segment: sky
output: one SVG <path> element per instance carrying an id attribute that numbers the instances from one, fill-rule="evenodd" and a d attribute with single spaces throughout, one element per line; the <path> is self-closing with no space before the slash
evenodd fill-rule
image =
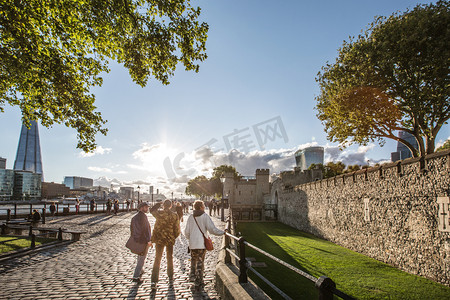
<path id="1" fill-rule="evenodd" d="M 339 150 L 339 145 L 329 142 L 314 108 L 319 91 L 315 78 L 323 65 L 334 60 L 343 41 L 359 34 L 377 16 L 387 16 L 396 11 L 403 11 L 424 2 L 402 0 L 306 1 L 297 0 L 283 1 L 250 0 L 208 1 L 191 2 L 202 9 L 201 20 L 209 24 L 207 47 L 208 59 L 200 64 L 199 73 L 185 71 L 180 65 L 167 87 L 153 79 L 143 88 L 133 83 L 126 69 L 112 61 L 110 67 L 111 71 L 103 76 L 104 84 L 91 90 L 96 95 L 96 106 L 107 121 L 108 136 L 97 135 L 98 149 L 93 153 L 86 154 L 77 149 L 76 131 L 58 124 L 51 128 L 39 127 L 44 174 L 45 181 L 61 183 L 66 175 L 94 178 L 96 184 L 140 186 L 143 193 L 151 186 L 163 193 L 183 193 L 188 180 L 199 175 L 210 176 L 213 167 L 223 164 L 231 164 L 243 175 L 254 175 L 256 168 L 269 168 L 271 173 L 292 169 L 296 163 L 293 154 L 298 149 L 314 145 L 325 147 L 325 161 L 342 161 L 346 164 L 371 164 L 390 160 L 390 152 L 396 151 L 396 142 L 388 140 L 382 148 L 377 143 Z M 15 107 L 7 106 L 0 116 L 0 157 L 7 158 L 7 168 L 13 168 L 21 126 L 20 111 Z M 446 125 L 438 134 L 437 145 L 441 144 L 450 137 L 450 126 Z"/>

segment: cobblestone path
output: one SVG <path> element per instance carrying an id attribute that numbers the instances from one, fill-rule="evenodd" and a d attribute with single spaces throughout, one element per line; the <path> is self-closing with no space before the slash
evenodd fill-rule
<path id="1" fill-rule="evenodd" d="M 177 239 L 174 249 L 174 287 L 169 287 L 166 268 L 165 253 L 161 263 L 160 278 L 156 293 L 151 294 L 150 283 L 150 278 L 155 249 L 151 249 L 144 267 L 143 284 L 137 284 L 131 281 L 136 262 L 137 256 L 133 254 L 124 246 L 129 236 L 129 228 L 131 217 L 135 214 L 123 212 L 116 216 L 100 214 L 48 218 L 45 227 L 50 227 L 88 231 L 81 236 L 81 240 L 64 246 L 60 246 L 0 263 L 0 299 L 219 299 L 214 287 L 214 274 L 221 237 L 212 236 L 216 250 L 207 253 L 205 264 L 205 288 L 204 292 L 193 294 L 190 288 L 192 284 L 188 282 L 188 277 L 190 265 L 190 256 L 187 252 L 187 241 L 183 234 Z M 212 217 L 217 227 L 223 228 L 224 226 L 217 217 Z M 153 228 L 155 219 L 149 214 L 149 220 Z M 187 215 L 186 214 L 181 225 L 183 233 Z"/>

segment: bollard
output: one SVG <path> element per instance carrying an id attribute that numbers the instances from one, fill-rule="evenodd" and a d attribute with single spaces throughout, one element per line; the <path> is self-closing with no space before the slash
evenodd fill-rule
<path id="1" fill-rule="evenodd" d="M 33 229 L 32 225 L 30 225 L 29 230 L 29 236 L 32 236 L 33 234 Z"/>
<path id="2" fill-rule="evenodd" d="M 57 237 L 59 241 L 62 241 L 62 228 L 59 228 L 58 231 L 58 237 Z"/>
<path id="3" fill-rule="evenodd" d="M 7 209 L 7 219 L 5 220 L 10 221 L 11 219 L 11 209 Z"/>
<path id="4" fill-rule="evenodd" d="M 56 203 L 56 215 L 59 215 L 59 203 Z"/>
<path id="5" fill-rule="evenodd" d="M 247 263 L 245 253 L 245 241 L 244 237 L 240 237 L 238 241 L 239 243 L 239 258 L 240 256 L 239 263 L 239 267 L 240 271 L 239 278 L 239 283 L 246 283 L 248 282 L 247 275 Z"/>
<path id="6" fill-rule="evenodd" d="M 335 288 L 336 286 L 334 282 L 329 278 L 325 276 L 322 276 L 316 281 L 315 285 L 317 289 L 318 287 L 319 293 L 319 300 L 333 300 L 333 293 L 328 289 L 331 288 Z"/>
<path id="7" fill-rule="evenodd" d="M 31 244 L 30 248 L 33 248 L 31 249 L 35 248 L 35 240 L 36 238 L 34 234 L 32 234 L 31 237 Z"/>
<path id="8" fill-rule="evenodd" d="M 18 218 L 17 217 L 17 203 L 14 203 L 14 219 Z"/>
<path id="9" fill-rule="evenodd" d="M 42 208 L 42 224 L 45 224 L 46 212 L 46 208 L 44 208 L 46 207 Z"/>
<path id="10" fill-rule="evenodd" d="M 32 213 L 32 208 L 33 206 L 30 202 L 30 216 Z"/>

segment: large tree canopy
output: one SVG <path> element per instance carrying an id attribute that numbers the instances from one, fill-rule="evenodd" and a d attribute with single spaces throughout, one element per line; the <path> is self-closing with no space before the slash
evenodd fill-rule
<path id="1" fill-rule="evenodd" d="M 95 148 L 95 135 L 98 131 L 106 135 L 105 121 L 94 105 L 95 97 L 90 92 L 91 86 L 100 86 L 102 83 L 101 72 L 108 72 L 108 59 L 116 60 L 127 68 L 133 81 L 144 87 L 151 76 L 164 84 L 169 84 L 169 77 L 173 75 L 178 63 L 182 63 L 186 70 L 198 71 L 198 62 L 206 59 L 205 49 L 208 27 L 206 23 L 199 23 L 200 8 L 191 7 L 188 0 L 56 0 L 6 0 L 0 2 L 0 111 L 3 112 L 6 104 L 20 107 L 25 124 L 32 120 L 40 120 L 43 125 L 49 127 L 55 123 L 62 123 L 77 130 L 78 134 L 78 148 L 88 151 Z"/>
<path id="2" fill-rule="evenodd" d="M 397 140 L 406 145 L 415 156 L 434 152 L 436 135 L 450 117 L 449 89 L 450 37 L 450 24 L 449 1 L 439 1 L 435 4 L 420 5 L 402 14 L 396 13 L 387 18 L 379 16 L 363 34 L 343 44 L 334 64 L 324 66 L 316 79 L 320 86 L 320 95 L 316 97 L 318 117 L 324 125 L 329 138 L 332 142 L 365 144 L 377 140 L 382 146 L 386 138 Z M 409 143 L 395 134 L 399 129 L 415 135 L 419 146 L 418 151 Z"/>

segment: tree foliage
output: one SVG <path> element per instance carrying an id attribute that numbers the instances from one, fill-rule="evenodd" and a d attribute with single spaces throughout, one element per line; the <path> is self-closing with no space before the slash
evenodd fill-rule
<path id="1" fill-rule="evenodd" d="M 449 86 L 449 71 L 450 53 L 448 49 L 450 33 L 449 1 L 439 1 L 435 4 L 420 5 L 402 14 L 396 13 L 387 18 L 378 16 L 364 33 L 343 43 L 335 63 L 324 66 L 316 79 L 320 86 L 320 95 L 316 97 L 318 117 L 324 125 L 329 139 L 334 142 L 339 142 L 345 145 L 353 143 L 364 144 L 377 140 L 382 146 L 386 137 L 401 142 L 416 156 L 434 152 L 436 135 L 450 117 Z M 399 130 L 410 132 L 417 140 L 420 147 L 417 151 L 410 143 L 394 134 Z"/>
<path id="2" fill-rule="evenodd" d="M 329 178 L 343 174 L 346 167 L 344 163 L 339 161 L 337 162 L 329 162 L 325 165 L 321 164 L 311 164 L 309 168 L 307 169 L 318 169 L 322 170 L 323 178 Z"/>
<path id="3" fill-rule="evenodd" d="M 233 173 L 235 178 L 239 177 L 238 173 L 234 167 L 227 165 L 221 165 L 213 169 L 212 177 L 208 178 L 205 176 L 198 176 L 188 181 L 185 193 L 189 195 L 194 195 L 199 197 L 212 196 L 216 195 L 218 196 L 222 196 L 223 189 L 223 185 L 220 179 L 224 173 L 229 172 Z"/>
<path id="4" fill-rule="evenodd" d="M 445 141 L 443 145 L 439 147 L 436 151 L 441 151 L 445 150 L 450 149 L 450 139 L 449 139 Z"/>
<path id="5" fill-rule="evenodd" d="M 118 1 L 98 0 L 84 1 L 62 0 L 5 0 L 0 3 L 0 111 L 3 112 L 6 104 L 20 107 L 24 122 L 28 125 L 30 120 L 40 120 L 42 125 L 50 127 L 55 123 L 61 123 L 78 131 L 78 148 L 88 151 L 95 148 L 95 134 L 99 132 L 106 135 L 105 121 L 94 105 L 95 97 L 90 92 L 90 87 L 102 85 L 101 72 L 108 72 L 108 60 L 115 60 L 127 68 L 133 81 L 144 87 L 151 76 L 164 84 L 169 84 L 169 77 L 173 75 L 178 63 L 183 64 L 186 70 L 198 71 L 199 67 L 197 63 L 206 59 L 205 49 L 208 27 L 207 23 L 199 23 L 200 8 L 192 8 L 188 0 L 124 0 Z"/>

